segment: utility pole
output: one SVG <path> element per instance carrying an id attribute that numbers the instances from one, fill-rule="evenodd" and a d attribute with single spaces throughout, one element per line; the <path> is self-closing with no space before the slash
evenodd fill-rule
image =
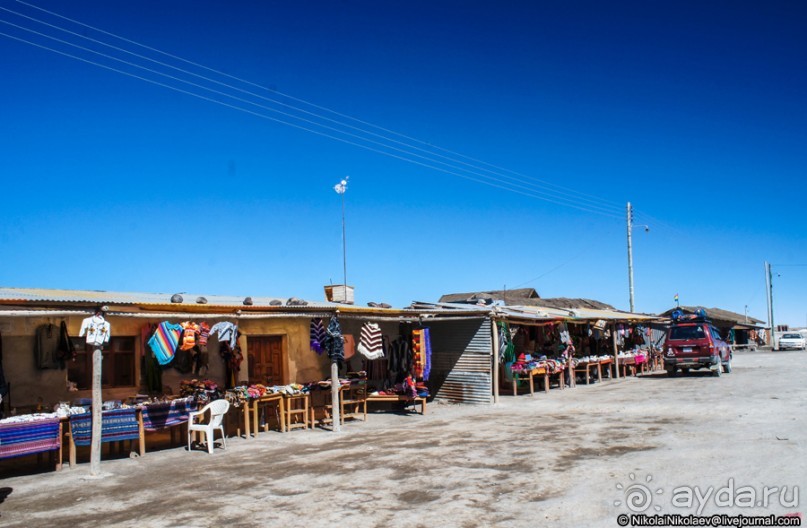
<path id="1" fill-rule="evenodd" d="M 771 264 L 765 260 L 766 282 L 767 290 L 769 323 L 771 334 L 771 341 L 772 349 L 776 350 L 775 330 L 774 313 L 774 301 L 773 292 L 772 273 Z"/>
<path id="2" fill-rule="evenodd" d="M 776 324 L 773 317 L 773 271 L 771 271 L 771 262 L 765 262 L 768 266 L 768 287 L 770 288 L 771 306 L 771 342 L 773 345 L 773 349 L 776 350 Z"/>
<path id="3" fill-rule="evenodd" d="M 627 240 L 629 287 L 629 300 L 630 312 L 634 313 L 634 287 L 633 268 L 632 245 L 632 231 L 633 213 L 631 203 L 627 202 Z"/>

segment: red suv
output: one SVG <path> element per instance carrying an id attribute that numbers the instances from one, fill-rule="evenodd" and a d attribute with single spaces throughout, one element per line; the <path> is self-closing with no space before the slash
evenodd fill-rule
<path id="1" fill-rule="evenodd" d="M 731 373 L 732 348 L 721 337 L 717 329 L 703 316 L 690 316 L 680 315 L 676 317 L 674 313 L 673 322 L 668 331 L 665 347 L 664 362 L 666 370 L 669 376 L 676 376 L 679 370 L 685 373 L 692 369 L 710 368 L 715 376 L 720 376 L 723 372 Z"/>

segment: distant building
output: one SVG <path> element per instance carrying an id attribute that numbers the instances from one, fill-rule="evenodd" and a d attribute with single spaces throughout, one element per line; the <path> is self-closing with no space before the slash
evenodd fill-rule
<path id="1" fill-rule="evenodd" d="M 441 303 L 476 304 L 485 305 L 497 303 L 502 303 L 509 306 L 534 306 L 558 309 L 580 309 L 615 310 L 613 306 L 595 300 L 580 298 L 541 298 L 536 290 L 532 288 L 523 288 L 510 290 L 496 290 L 473 292 L 445 294 L 438 300 Z"/>

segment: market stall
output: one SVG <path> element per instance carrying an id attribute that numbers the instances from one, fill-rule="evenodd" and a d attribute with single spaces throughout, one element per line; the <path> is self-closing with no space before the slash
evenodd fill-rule
<path id="1" fill-rule="evenodd" d="M 36 414 L 16 416 L 0 420 L 0 460 L 45 453 L 57 454 L 55 465 L 56 470 L 61 470 L 63 461 L 62 446 L 63 424 L 61 419 L 56 413 L 40 413 Z"/>

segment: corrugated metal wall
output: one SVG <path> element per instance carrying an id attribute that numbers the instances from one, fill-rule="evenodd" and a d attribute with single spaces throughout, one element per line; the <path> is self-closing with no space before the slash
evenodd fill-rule
<path id="1" fill-rule="evenodd" d="M 430 328 L 432 351 L 432 367 L 429 386 L 436 399 L 462 403 L 478 403 L 489 404 L 492 400 L 492 371 L 491 350 L 492 344 L 490 320 L 486 318 L 445 321 L 430 321 L 424 325 Z"/>

